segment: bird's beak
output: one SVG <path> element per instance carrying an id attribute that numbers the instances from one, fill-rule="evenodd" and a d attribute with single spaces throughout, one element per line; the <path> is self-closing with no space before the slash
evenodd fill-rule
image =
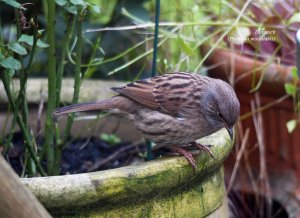
<path id="1" fill-rule="evenodd" d="M 226 127 L 227 130 L 231 139 L 232 141 L 233 139 L 233 128 Z"/>

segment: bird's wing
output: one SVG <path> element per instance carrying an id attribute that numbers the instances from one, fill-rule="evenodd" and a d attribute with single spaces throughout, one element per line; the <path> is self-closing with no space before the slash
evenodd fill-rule
<path id="1" fill-rule="evenodd" d="M 158 76 L 144 80 L 140 80 L 120 88 L 113 88 L 113 90 L 138 102 L 139 103 L 152 109 L 156 109 L 168 114 L 175 116 L 187 117 L 187 114 L 191 115 L 193 114 L 193 110 L 197 110 L 198 104 L 192 103 L 194 100 L 194 98 L 198 98 L 201 94 L 203 85 L 206 84 L 206 77 L 200 77 L 196 75 L 187 73 L 173 73 L 171 74 L 166 74 L 162 76 Z"/>
<path id="2" fill-rule="evenodd" d="M 133 83 L 131 83 L 122 87 L 112 88 L 112 90 L 120 94 L 130 98 L 143 105 L 148 107 L 152 109 L 159 109 L 159 105 L 160 106 L 158 102 L 156 102 L 155 97 L 153 91 L 155 86 L 155 82 L 151 79 L 147 79 L 143 80 L 139 80 Z"/>

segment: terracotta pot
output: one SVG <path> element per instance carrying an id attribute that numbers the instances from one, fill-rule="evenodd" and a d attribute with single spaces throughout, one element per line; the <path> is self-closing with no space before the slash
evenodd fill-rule
<path id="1" fill-rule="evenodd" d="M 278 103 L 267 109 L 262 111 L 263 128 L 259 130 L 263 135 L 265 147 L 266 168 L 268 171 L 274 193 L 279 190 L 280 194 L 273 193 L 283 200 L 284 205 L 288 204 L 286 200 L 288 193 L 282 194 L 282 187 L 283 183 L 289 187 L 289 192 L 299 196 L 300 191 L 298 186 L 300 179 L 300 129 L 298 126 L 292 133 L 288 133 L 286 123 L 290 120 L 295 118 L 293 106 L 293 99 L 290 97 L 282 98 L 285 96 L 284 83 L 293 81 L 291 72 L 294 66 L 285 66 L 273 63 L 269 64 L 265 62 L 256 60 L 224 49 L 215 49 L 205 62 L 209 70 L 209 76 L 228 80 L 230 73 L 234 74 L 234 87 L 241 105 L 241 118 L 241 126 L 244 131 L 248 128 L 250 131 L 248 142 L 245 150 L 248 155 L 248 160 L 253 171 L 260 172 L 260 155 L 258 146 L 256 146 L 258 141 L 255 130 L 252 116 L 245 117 L 251 110 L 251 101 L 255 101 L 255 92 L 259 93 L 261 106 L 267 105 L 279 99 L 285 99 Z M 234 165 L 236 162 L 237 152 L 232 152 L 225 164 L 225 174 L 230 176 Z M 243 182 L 249 182 L 249 177 L 245 178 L 238 177 L 237 186 L 244 186 Z M 244 157 L 240 164 L 240 172 L 247 172 L 245 166 Z M 251 92 L 251 91 L 261 78 L 261 84 L 258 90 Z M 203 55 L 208 51 L 209 47 L 202 47 L 201 51 Z M 247 191 L 252 191 L 251 183 L 249 186 Z"/>

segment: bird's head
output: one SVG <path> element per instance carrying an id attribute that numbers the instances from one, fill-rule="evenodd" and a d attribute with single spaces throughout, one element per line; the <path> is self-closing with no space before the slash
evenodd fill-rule
<path id="1" fill-rule="evenodd" d="M 233 137 L 233 127 L 239 116 L 240 110 L 240 104 L 234 91 L 232 87 L 227 83 L 221 80 L 217 79 L 213 79 L 211 83 L 209 84 L 209 88 L 207 92 L 203 103 L 204 103 L 206 107 L 204 107 L 206 111 L 206 119 L 209 124 L 214 127 L 216 131 L 224 127 L 226 128 L 232 140 Z"/>

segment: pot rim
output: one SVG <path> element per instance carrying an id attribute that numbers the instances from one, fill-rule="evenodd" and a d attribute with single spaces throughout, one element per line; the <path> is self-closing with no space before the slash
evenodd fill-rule
<path id="1" fill-rule="evenodd" d="M 199 152 L 195 157 L 197 165 L 197 172 L 192 168 L 184 157 L 176 157 L 160 158 L 151 161 L 125 167 L 95 172 L 69 175 L 31 178 L 21 178 L 22 183 L 29 188 L 47 208 L 58 208 L 62 207 L 67 208 L 82 207 L 94 203 L 113 203 L 127 200 L 129 193 L 131 198 L 135 198 L 156 193 L 171 192 L 176 186 L 183 186 L 201 181 L 220 166 L 229 154 L 233 147 L 233 143 L 225 129 L 222 129 L 217 132 L 198 141 L 199 143 L 213 145 L 212 150 L 214 154 L 215 158 L 211 158 L 208 153 Z"/>

